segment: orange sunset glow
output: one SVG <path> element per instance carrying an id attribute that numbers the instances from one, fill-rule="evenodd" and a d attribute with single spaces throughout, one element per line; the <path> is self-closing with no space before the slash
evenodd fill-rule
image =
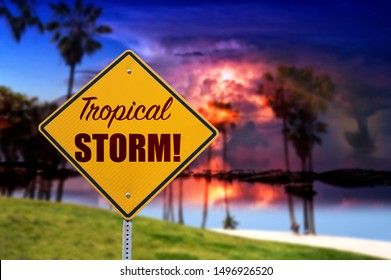
<path id="1" fill-rule="evenodd" d="M 212 148 L 213 150 L 212 162 L 210 166 L 213 170 L 221 170 L 225 168 L 233 168 L 230 162 L 223 162 L 220 158 L 224 148 L 223 137 L 223 133 L 228 145 L 237 131 L 244 127 L 250 122 L 255 124 L 254 130 L 263 134 L 261 126 L 270 122 L 275 122 L 274 113 L 267 103 L 264 96 L 257 94 L 263 73 L 270 71 L 269 67 L 259 61 L 233 60 L 211 61 L 198 61 L 189 62 L 174 70 L 168 75 L 174 79 L 169 81 L 178 92 L 179 92 L 213 124 L 220 130 L 220 135 Z M 255 153 L 246 152 L 239 155 L 235 154 L 235 150 L 231 148 L 228 151 L 228 158 L 248 161 Z M 202 160 L 201 165 L 195 168 L 199 171 L 204 171 L 206 162 Z M 259 147 L 254 147 L 254 152 L 258 153 Z"/>
<path id="2" fill-rule="evenodd" d="M 225 185 L 226 183 L 220 181 L 214 180 L 210 182 L 206 182 L 202 180 L 189 180 L 183 179 L 183 183 L 186 187 L 184 195 L 185 202 L 195 206 L 199 206 L 203 204 L 205 187 L 209 187 L 209 204 L 224 207 L 225 189 L 226 188 L 229 204 L 234 205 L 251 208 L 263 208 L 284 203 L 286 199 L 285 191 L 283 187 L 275 187 L 265 184 L 258 183 L 254 184 L 249 184 L 247 188 L 243 188 L 238 184 L 234 183 L 230 185 Z M 172 185 L 174 192 L 175 200 L 178 196 L 179 179 L 176 179 Z"/>
<path id="3" fill-rule="evenodd" d="M 177 72 L 173 73 L 175 78 L 173 82 L 174 87 L 186 97 L 197 108 L 203 108 L 205 115 L 212 122 L 218 122 L 227 118 L 234 118 L 239 124 L 247 121 L 264 122 L 271 121 L 274 117 L 273 113 L 266 103 L 264 97 L 256 94 L 263 73 L 269 69 L 261 63 L 252 62 L 230 61 L 223 61 L 210 63 L 194 62 L 184 66 Z M 239 117 L 230 115 L 227 110 L 220 110 L 214 113 L 210 106 L 204 106 L 212 102 L 231 103 L 232 109 L 238 112 Z M 205 112 L 206 110 L 210 110 L 211 112 Z M 247 107 L 251 107 L 249 111 Z"/>

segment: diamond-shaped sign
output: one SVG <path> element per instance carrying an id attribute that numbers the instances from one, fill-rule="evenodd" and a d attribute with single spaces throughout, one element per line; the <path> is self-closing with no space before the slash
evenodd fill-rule
<path id="1" fill-rule="evenodd" d="M 217 136 L 218 132 L 211 124 L 189 105 L 187 101 L 174 90 L 132 51 L 126 51 L 108 66 L 72 97 L 40 124 L 40 131 L 61 153 L 109 202 L 127 220 L 131 219 L 207 147 Z"/>

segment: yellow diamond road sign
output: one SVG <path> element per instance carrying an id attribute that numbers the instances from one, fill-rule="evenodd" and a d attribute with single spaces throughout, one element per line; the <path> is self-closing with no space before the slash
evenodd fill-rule
<path id="1" fill-rule="evenodd" d="M 126 51 L 108 66 L 72 97 L 40 124 L 40 131 L 85 178 L 117 209 L 124 219 L 130 220 L 208 146 L 217 136 L 217 130 L 132 51 Z"/>

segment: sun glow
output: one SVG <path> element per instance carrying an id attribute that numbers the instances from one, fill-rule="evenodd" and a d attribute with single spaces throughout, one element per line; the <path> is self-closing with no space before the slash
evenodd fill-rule
<path id="1" fill-rule="evenodd" d="M 255 126 L 254 130 L 261 129 L 263 123 L 274 121 L 275 117 L 272 109 L 268 106 L 267 101 L 263 96 L 257 93 L 264 72 L 270 71 L 270 67 L 265 65 L 261 61 L 245 60 L 230 60 L 210 61 L 206 59 L 198 59 L 182 64 L 174 70 L 169 75 L 172 79 L 170 81 L 175 89 L 184 96 L 207 119 L 214 125 L 219 127 L 220 132 L 224 131 L 228 143 L 232 138 L 235 133 L 233 129 L 238 130 L 245 126 L 250 122 Z M 219 157 L 223 148 L 223 144 L 222 137 L 219 137 L 213 149 L 213 158 Z M 216 166 L 217 160 L 212 166 L 209 164 L 213 170 L 222 169 L 223 164 L 219 160 L 219 165 Z M 208 169 L 205 163 L 197 167 L 201 170 Z"/>
<path id="2" fill-rule="evenodd" d="M 221 78 L 223 81 L 232 80 L 233 80 L 235 76 L 233 72 L 231 70 L 227 69 L 223 69 L 222 71 L 221 69 Z"/>

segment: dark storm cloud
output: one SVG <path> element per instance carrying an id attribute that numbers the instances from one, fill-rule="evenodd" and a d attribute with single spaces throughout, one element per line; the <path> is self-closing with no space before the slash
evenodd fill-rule
<path id="1" fill-rule="evenodd" d="M 106 7 L 108 16 L 117 23 L 115 27 L 120 30 L 126 30 L 129 35 L 136 34 L 160 40 L 162 44 L 169 48 L 192 47 L 194 42 L 211 41 L 218 41 L 234 39 L 262 48 L 276 49 L 289 45 L 306 44 L 326 48 L 332 48 L 344 55 L 358 51 L 367 52 L 379 48 L 385 52 L 384 42 L 390 42 L 389 19 L 387 12 L 387 4 L 374 2 L 340 1 L 277 1 L 247 1 L 238 3 L 234 1 L 172 1 L 132 2 L 131 6 L 119 1 L 114 5 Z M 203 52 L 199 49 L 193 52 Z"/>
<path id="2" fill-rule="evenodd" d="M 113 0 L 109 5 L 105 2 L 101 2 L 105 9 L 106 20 L 116 31 L 111 37 L 128 47 L 135 50 L 165 78 L 169 81 L 175 80 L 170 75 L 174 67 L 179 69 L 195 60 L 200 64 L 212 64 L 223 60 L 239 61 L 260 61 L 271 68 L 280 64 L 292 64 L 300 67 L 310 65 L 314 67 L 318 73 L 328 73 L 337 85 L 336 98 L 332 106 L 343 110 L 346 124 L 350 118 L 351 127 L 347 126 L 340 133 L 343 140 L 358 153 L 358 146 L 376 146 L 376 135 L 391 135 L 391 126 L 376 124 L 378 130 L 381 126 L 382 131 L 374 131 L 372 118 L 381 112 L 389 112 L 391 100 L 391 79 L 389 75 L 391 71 L 391 19 L 389 15 L 391 4 L 384 1 L 251 1 L 133 1 L 129 4 L 118 0 Z M 233 100 L 234 108 L 247 112 L 255 112 L 257 107 L 240 99 Z M 232 132 L 233 147 L 241 147 L 237 139 L 241 127 Z M 390 148 L 383 148 L 385 155 L 390 154 Z M 247 160 L 252 161 L 249 153 Z"/>

